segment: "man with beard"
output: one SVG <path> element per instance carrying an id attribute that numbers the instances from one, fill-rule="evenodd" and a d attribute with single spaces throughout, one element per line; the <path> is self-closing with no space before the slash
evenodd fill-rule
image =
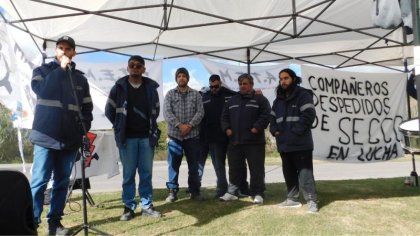
<path id="1" fill-rule="evenodd" d="M 125 208 L 120 220 L 125 221 L 131 220 L 135 215 L 134 211 L 137 207 L 136 196 L 135 176 L 137 170 L 139 175 L 139 182 L 138 189 L 143 216 L 154 217 L 160 217 L 161 213 L 154 210 L 153 206 L 152 167 L 153 169 L 154 150 L 160 136 L 160 131 L 157 126 L 157 119 L 160 111 L 159 98 L 157 90 L 159 84 L 151 79 L 142 75 L 146 71 L 144 59 L 141 56 L 136 55 L 129 57 L 127 69 L 129 75 L 119 79 L 111 89 L 104 113 L 113 125 L 116 143 L 118 147 L 123 170 L 122 198 Z"/>
<path id="2" fill-rule="evenodd" d="M 169 192 L 165 202 L 173 202 L 178 199 L 177 194 L 179 190 L 178 178 L 179 176 L 179 171 L 184 151 L 188 165 L 188 191 L 192 200 L 201 200 L 200 190 L 201 184 L 198 171 L 198 162 L 200 155 L 200 146 L 199 137 L 200 123 L 204 115 L 204 111 L 201 96 L 198 91 L 193 89 L 188 86 L 189 78 L 189 74 L 187 69 L 180 67 L 175 74 L 175 79 L 178 86 L 167 93 L 164 102 L 164 117 L 168 124 L 168 181 L 166 184 Z"/>
<path id="3" fill-rule="evenodd" d="M 228 143 L 228 139 L 221 127 L 221 116 L 224 106 L 230 98 L 239 93 L 222 86 L 221 79 L 219 75 L 214 74 L 209 77 L 209 86 L 210 90 L 203 93 L 202 96 L 205 114 L 202 121 L 200 133 L 201 151 L 201 157 L 199 161 L 199 170 L 200 180 L 203 175 L 205 163 L 208 155 L 210 153 L 211 158 L 217 178 L 216 187 L 216 199 L 222 196 L 227 192 L 228 186 L 225 164 L 226 160 L 226 155 Z M 249 195 L 249 191 L 248 182 L 246 181 L 247 171 L 246 163 L 244 163 L 243 170 L 244 180 L 240 187 L 240 192 L 239 196 Z"/>
<path id="4" fill-rule="evenodd" d="M 63 36 L 57 40 L 55 51 L 55 60 L 34 69 L 31 84 L 32 89 L 37 96 L 37 102 L 32 130 L 29 138 L 34 145 L 34 158 L 33 162 L 31 186 L 35 224 L 38 226 L 41 222 L 44 200 L 44 192 L 53 173 L 53 181 L 49 212 L 47 216 L 49 235 L 65 235 L 69 233 L 69 229 L 65 228 L 61 223 L 66 200 L 71 173 L 83 136 L 91 127 L 93 105 L 87 80 L 81 71 L 76 70 L 76 65 L 72 60 L 76 53 L 76 45 L 74 39 L 68 36 Z M 82 115 L 81 120 L 78 113 Z"/>
<path id="5" fill-rule="evenodd" d="M 305 200 L 308 202 L 308 213 L 314 213 L 318 212 L 317 197 L 313 172 L 313 159 L 312 161 L 313 141 L 311 131 L 312 124 L 316 116 L 315 107 L 313 101 L 313 92 L 298 86 L 301 82 L 301 78 L 297 76 L 293 70 L 287 68 L 279 72 L 279 84 L 276 90 L 277 96 L 273 103 L 271 120 L 270 125 L 270 132 L 276 139 L 276 144 L 282 160 L 282 167 L 287 189 L 287 199 L 278 205 L 280 208 L 295 208 L 303 206 L 299 200 L 299 190 L 302 189 Z"/>

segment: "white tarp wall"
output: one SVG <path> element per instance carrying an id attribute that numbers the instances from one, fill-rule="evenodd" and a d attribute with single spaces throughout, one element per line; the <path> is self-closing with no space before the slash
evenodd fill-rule
<path id="1" fill-rule="evenodd" d="M 109 92 L 117 80 L 127 74 L 127 61 L 123 62 L 91 63 L 78 63 L 77 68 L 85 73 L 85 75 L 89 80 L 92 98 L 95 105 L 94 114 L 94 118 L 91 130 L 106 129 L 111 129 L 112 125 L 104 115 L 104 110 Z M 161 108 L 163 106 L 162 65 L 162 61 L 146 61 L 146 71 L 144 75 L 156 81 L 160 86 L 158 90 Z M 163 119 L 162 110 L 157 121 L 162 121 Z M 75 60 L 77 63 L 77 54 Z"/>
<path id="2" fill-rule="evenodd" d="M 40 54 L 32 60 L 25 54 L 23 49 L 15 42 L 4 23 L 0 21 L 0 101 L 13 112 L 14 122 L 15 126 L 25 128 L 29 128 L 32 126 L 33 114 L 35 102 L 35 96 L 30 87 L 32 71 L 35 66 L 41 64 L 42 58 Z"/>
<path id="3" fill-rule="evenodd" d="M 315 146 L 314 155 L 323 160 L 329 160 L 364 163 L 369 162 L 389 160 L 404 155 L 400 143 L 401 135 L 398 129 L 401 122 L 406 119 L 406 75 L 402 73 L 367 73 L 345 72 L 306 66 L 302 66 L 302 77 L 304 86 L 314 92 L 314 97 L 317 114 L 317 119 L 314 124 L 313 134 Z"/>
<path id="4" fill-rule="evenodd" d="M 280 70 L 289 67 L 285 64 L 280 64 L 275 66 L 253 66 L 251 70 L 251 74 L 254 79 L 254 89 L 261 89 L 263 94 L 270 102 L 271 105 L 275 98 L 275 89 L 278 85 L 278 74 Z M 239 87 L 237 79 L 242 73 L 247 73 L 247 66 L 231 65 L 205 60 L 200 60 L 204 66 L 210 74 L 217 74 L 221 77 L 222 83 L 227 87 L 235 91 L 239 91 Z"/>

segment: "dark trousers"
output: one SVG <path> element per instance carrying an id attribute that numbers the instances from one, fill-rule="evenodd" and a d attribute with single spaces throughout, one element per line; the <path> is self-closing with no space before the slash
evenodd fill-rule
<path id="1" fill-rule="evenodd" d="M 179 171 L 184 151 L 187 160 L 188 166 L 188 189 L 191 194 L 200 194 L 201 183 L 198 172 L 198 161 L 200 154 L 200 144 L 198 138 L 190 138 L 182 141 L 171 139 L 168 143 L 168 181 L 166 184 L 167 188 L 174 190 L 177 192 L 179 188 L 178 179 L 179 175 Z"/>
<path id="2" fill-rule="evenodd" d="M 247 162 L 250 174 L 250 193 L 252 196 L 259 195 L 264 196 L 265 186 L 265 145 L 263 144 L 232 145 L 230 144 L 227 151 L 229 167 L 229 186 L 228 191 L 230 194 L 237 195 L 241 185 L 246 179 L 246 175 L 244 175 L 244 165 L 245 167 Z"/>
<path id="3" fill-rule="evenodd" d="M 217 179 L 217 184 L 216 191 L 218 196 L 222 196 L 227 191 L 228 185 L 226 174 L 225 162 L 226 162 L 227 143 L 206 143 L 202 144 L 201 153 L 202 154 L 199 163 L 199 175 L 201 180 L 203 175 L 205 163 L 208 155 L 210 153 L 211 158 L 214 168 Z"/>
<path id="4" fill-rule="evenodd" d="M 313 200 L 311 201 L 316 201 L 317 197 L 314 177 L 313 172 L 312 150 L 305 150 L 307 151 L 285 152 L 281 152 L 282 166 L 284 176 L 287 188 L 287 198 L 293 200 L 298 201 L 299 197 L 299 191 L 301 187 L 303 194 L 306 201 Z"/>

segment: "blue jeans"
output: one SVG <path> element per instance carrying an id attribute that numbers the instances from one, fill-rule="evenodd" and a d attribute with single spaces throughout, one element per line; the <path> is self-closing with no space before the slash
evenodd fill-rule
<path id="1" fill-rule="evenodd" d="M 226 160 L 227 144 L 223 143 L 206 143 L 201 145 L 201 156 L 199 162 L 199 176 L 201 181 L 203 175 L 205 163 L 207 158 L 208 153 L 210 153 L 211 158 L 214 168 L 217 179 L 216 195 L 221 196 L 227 192 L 228 184 L 226 174 L 226 170 L 225 166 Z"/>
<path id="2" fill-rule="evenodd" d="M 168 143 L 168 181 L 166 184 L 167 188 L 177 191 L 179 190 L 178 178 L 179 176 L 179 169 L 182 161 L 183 153 L 184 151 L 187 160 L 188 166 L 188 189 L 191 194 L 200 194 L 201 183 L 198 172 L 198 161 L 200 157 L 200 144 L 198 138 L 190 138 L 182 141 L 170 139 Z"/>
<path id="3" fill-rule="evenodd" d="M 139 177 L 138 192 L 139 192 L 141 208 L 146 209 L 152 206 L 153 199 L 152 192 L 153 194 L 152 178 L 153 166 L 154 150 L 149 143 L 149 138 L 128 138 L 126 141 L 126 146 L 123 148 L 119 148 L 120 159 L 123 167 L 122 200 L 125 206 L 133 210 L 138 206 L 135 199 L 136 195 L 135 177 L 136 171 L 138 171 Z"/>
<path id="4" fill-rule="evenodd" d="M 43 209 L 44 197 L 44 193 L 51 178 L 52 173 L 54 172 L 53 179 L 53 185 L 51 194 L 50 207 L 47 217 L 49 219 L 60 219 L 62 218 L 69 186 L 70 177 L 74 163 L 77 154 L 77 150 L 57 150 L 46 148 L 36 145 L 34 145 L 34 157 L 32 171 L 31 189 L 33 201 L 33 206 L 35 222 L 37 224 L 41 224 L 41 216 Z"/>

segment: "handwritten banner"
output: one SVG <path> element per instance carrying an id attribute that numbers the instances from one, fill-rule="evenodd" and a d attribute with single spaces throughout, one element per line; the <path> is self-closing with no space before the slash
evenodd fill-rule
<path id="1" fill-rule="evenodd" d="M 400 124 L 406 119 L 406 84 L 405 73 L 367 73 L 345 72 L 306 66 L 302 66 L 302 72 L 303 86 L 314 91 L 314 101 L 317 113 L 317 118 L 314 123 L 313 135 L 315 147 L 313 155 L 319 159 L 352 162 L 370 162 L 394 159 L 403 155 L 400 141 L 402 137 L 398 129 Z"/>

